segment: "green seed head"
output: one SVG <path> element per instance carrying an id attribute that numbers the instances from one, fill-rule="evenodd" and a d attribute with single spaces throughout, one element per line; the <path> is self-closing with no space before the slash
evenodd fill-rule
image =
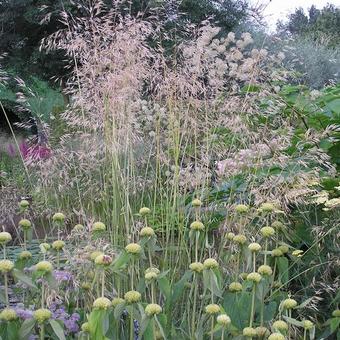
<path id="1" fill-rule="evenodd" d="M 146 281 L 151 281 L 157 279 L 158 275 L 154 272 L 147 272 L 144 277 Z"/>
<path id="2" fill-rule="evenodd" d="M 21 200 L 19 203 L 19 207 L 25 210 L 29 207 L 30 204 L 29 203 L 27 200 Z"/>
<path id="3" fill-rule="evenodd" d="M 107 266 L 111 264 L 112 262 L 112 257 L 108 255 L 100 254 L 100 255 L 96 257 L 94 262 L 95 262 L 96 265 L 101 266 Z"/>
<path id="4" fill-rule="evenodd" d="M 81 330 L 86 333 L 90 333 L 90 326 L 88 322 L 86 322 L 81 325 Z"/>
<path id="5" fill-rule="evenodd" d="M 253 283 L 258 283 L 260 282 L 262 277 L 259 273 L 253 272 L 251 274 L 250 272 L 247 276 L 247 280 L 250 281 L 255 282 Z"/>
<path id="6" fill-rule="evenodd" d="M 125 293 L 124 298 L 127 303 L 131 304 L 139 302 L 141 299 L 141 294 L 137 291 L 131 290 L 133 291 L 127 291 L 129 292 Z"/>
<path id="7" fill-rule="evenodd" d="M 203 264 L 204 265 L 204 269 L 214 269 L 219 267 L 219 266 L 218 262 L 214 259 L 213 258 L 209 258 L 205 260 Z"/>
<path id="8" fill-rule="evenodd" d="M 217 324 L 221 325 L 223 327 L 227 327 L 231 322 L 231 321 L 230 317 L 226 314 L 221 314 L 217 316 Z"/>
<path id="9" fill-rule="evenodd" d="M 39 309 L 35 311 L 34 310 L 33 316 L 36 321 L 40 324 L 41 324 L 50 319 L 52 315 L 52 313 L 47 309 L 41 308 L 43 309 Z"/>
<path id="10" fill-rule="evenodd" d="M 314 324 L 309 320 L 306 320 L 302 321 L 302 322 L 304 329 L 309 330 L 313 328 L 314 326 Z"/>
<path id="11" fill-rule="evenodd" d="M 5 273 L 7 273 L 11 271 L 14 267 L 14 263 L 12 261 L 8 260 L 4 259 L 6 260 L 0 260 L 0 272 Z"/>
<path id="12" fill-rule="evenodd" d="M 51 248 L 50 244 L 46 243 L 41 243 L 40 245 L 40 249 L 42 249 L 46 252 Z"/>
<path id="13" fill-rule="evenodd" d="M 113 298 L 112 302 L 112 306 L 115 307 L 120 304 L 126 303 L 124 302 L 126 301 L 122 298 L 117 297 Z"/>
<path id="14" fill-rule="evenodd" d="M 85 290 L 90 290 L 91 288 L 91 284 L 89 282 L 85 282 L 81 284 L 81 288 Z"/>
<path id="15" fill-rule="evenodd" d="M 0 232 L 0 243 L 1 245 L 5 245 L 6 244 L 12 240 L 12 238 L 10 234 L 11 233 L 5 232 Z"/>
<path id="16" fill-rule="evenodd" d="M 191 270 L 197 273 L 201 273 L 203 270 L 204 269 L 204 265 L 200 262 L 194 262 L 189 265 L 190 270 Z"/>
<path id="17" fill-rule="evenodd" d="M 90 255 L 90 259 L 93 261 L 95 261 L 96 258 L 101 255 L 104 255 L 104 253 L 100 251 L 93 251 Z"/>
<path id="18" fill-rule="evenodd" d="M 256 330 L 257 336 L 261 338 L 267 337 L 270 334 L 268 329 L 265 327 L 257 327 Z"/>
<path id="19" fill-rule="evenodd" d="M 229 240 L 233 240 L 235 236 L 235 234 L 231 232 L 230 232 L 226 234 L 226 238 Z"/>
<path id="20" fill-rule="evenodd" d="M 240 245 L 243 245 L 246 241 L 247 239 L 245 238 L 247 237 L 241 234 L 237 234 L 239 235 L 235 235 L 233 239 L 234 242 Z"/>
<path id="21" fill-rule="evenodd" d="M 192 202 L 192 206 L 196 208 L 200 207 L 202 204 L 201 200 L 196 198 L 196 200 L 195 198 Z"/>
<path id="22" fill-rule="evenodd" d="M 247 327 L 243 329 L 243 336 L 253 338 L 251 337 L 256 337 L 257 333 L 255 329 L 251 327 Z"/>
<path id="23" fill-rule="evenodd" d="M 41 261 L 36 264 L 36 269 L 37 271 L 41 271 L 47 273 L 48 273 L 52 272 L 53 268 L 52 264 L 50 262 L 46 261 Z"/>
<path id="24" fill-rule="evenodd" d="M 240 204 L 236 206 L 235 209 L 236 212 L 241 214 L 246 213 L 249 211 L 249 207 L 248 206 L 243 204 Z"/>
<path id="25" fill-rule="evenodd" d="M 272 203 L 266 202 L 268 203 L 265 203 L 261 204 L 260 208 L 259 208 L 261 212 L 268 213 L 274 212 L 276 209 L 274 204 Z"/>
<path id="26" fill-rule="evenodd" d="M 134 255 L 142 253 L 141 252 L 141 246 L 139 244 L 135 243 L 132 243 L 128 244 L 125 248 L 126 252 L 130 254 L 134 254 Z"/>
<path id="27" fill-rule="evenodd" d="M 285 321 L 281 320 L 280 320 L 273 322 L 273 327 L 274 329 L 279 331 L 282 332 L 286 332 L 288 329 L 288 325 Z"/>
<path id="28" fill-rule="evenodd" d="M 280 249 L 283 254 L 284 254 L 288 253 L 289 249 L 290 248 L 286 245 L 282 245 L 277 248 Z"/>
<path id="29" fill-rule="evenodd" d="M 52 218 L 53 221 L 59 223 L 63 223 L 65 219 L 65 215 L 63 213 L 57 212 L 59 213 L 55 213 Z"/>
<path id="30" fill-rule="evenodd" d="M 261 230 L 260 230 L 263 237 L 267 238 L 272 237 L 275 233 L 275 229 L 271 227 L 267 227 L 269 226 L 261 228 Z"/>
<path id="31" fill-rule="evenodd" d="M 149 214 L 150 214 L 151 210 L 150 209 L 146 207 L 142 207 L 139 211 L 139 213 L 141 216 L 145 216 Z"/>
<path id="32" fill-rule="evenodd" d="M 261 265 L 258 269 L 258 273 L 265 276 L 268 276 L 272 275 L 272 270 L 270 266 L 266 265 Z"/>
<path id="33" fill-rule="evenodd" d="M 293 256 L 296 257 L 302 257 L 303 253 L 303 251 L 301 250 L 294 250 L 292 253 Z"/>
<path id="34" fill-rule="evenodd" d="M 268 340 L 285 340 L 284 334 L 283 336 L 281 333 L 272 333 L 268 338 Z"/>
<path id="35" fill-rule="evenodd" d="M 155 232 L 154 232 L 153 228 L 149 227 L 143 227 L 140 231 L 140 236 L 143 237 L 151 237 L 155 236 Z"/>
<path id="36" fill-rule="evenodd" d="M 100 222 L 95 222 L 92 227 L 92 231 L 95 232 L 101 232 L 106 230 L 106 227 L 104 223 Z"/>
<path id="37" fill-rule="evenodd" d="M 32 226 L 31 222 L 27 219 L 21 219 L 19 222 L 19 226 L 24 230 L 29 230 Z"/>
<path id="38" fill-rule="evenodd" d="M 204 230 L 204 226 L 202 222 L 198 221 L 195 221 L 191 223 L 190 228 L 192 230 L 196 231 L 200 231 Z"/>
<path id="39" fill-rule="evenodd" d="M 205 312 L 208 314 L 212 315 L 220 313 L 220 309 L 219 305 L 215 304 L 210 304 L 205 307 Z"/>
<path id="40" fill-rule="evenodd" d="M 65 246 L 65 242 L 61 240 L 57 240 L 52 243 L 52 248 L 57 251 L 61 251 L 64 247 Z"/>
<path id="41" fill-rule="evenodd" d="M 275 221 L 272 223 L 272 227 L 277 230 L 282 230 L 284 227 L 283 223 L 279 221 Z"/>
<path id="42" fill-rule="evenodd" d="M 242 291 L 242 284 L 238 282 L 233 282 L 229 284 L 229 290 L 232 292 L 238 292 Z"/>
<path id="43" fill-rule="evenodd" d="M 296 307 L 297 305 L 297 301 L 293 299 L 290 298 L 285 300 L 282 303 L 282 307 L 285 309 L 292 309 Z"/>
<path id="44" fill-rule="evenodd" d="M 7 321 L 7 322 L 12 321 L 17 319 L 17 314 L 15 310 L 10 308 L 5 308 L 0 314 L 0 320 Z"/>
<path id="45" fill-rule="evenodd" d="M 159 269 L 154 267 L 149 267 L 151 268 L 147 268 L 145 271 L 145 274 L 150 273 L 154 273 L 158 275 L 159 273 L 160 275 L 160 271 Z"/>
<path id="46" fill-rule="evenodd" d="M 19 255 L 19 259 L 23 260 L 27 260 L 32 258 L 32 256 L 31 252 L 27 251 L 22 251 Z"/>
<path id="47" fill-rule="evenodd" d="M 252 252 L 256 252 L 255 253 L 260 251 L 262 248 L 260 244 L 256 243 L 251 243 L 248 245 L 248 249 Z"/>
<path id="48" fill-rule="evenodd" d="M 271 253 L 273 257 L 279 257 L 283 256 L 283 255 L 282 251 L 278 248 L 274 249 L 273 249 Z"/>
<path id="49" fill-rule="evenodd" d="M 337 309 L 332 312 L 332 316 L 335 317 L 339 318 L 340 316 L 340 310 L 338 309 Z"/>
<path id="50" fill-rule="evenodd" d="M 108 298 L 102 297 L 98 298 L 93 302 L 93 307 L 94 309 L 98 309 L 105 310 L 111 307 L 111 302 Z"/>
<path id="51" fill-rule="evenodd" d="M 148 304 L 145 309 L 145 311 L 146 315 L 151 316 L 159 314 L 162 312 L 162 307 L 160 305 L 156 304 Z"/>
<path id="52" fill-rule="evenodd" d="M 73 229 L 74 232 L 80 232 L 84 231 L 84 226 L 82 224 L 78 224 L 74 226 Z"/>

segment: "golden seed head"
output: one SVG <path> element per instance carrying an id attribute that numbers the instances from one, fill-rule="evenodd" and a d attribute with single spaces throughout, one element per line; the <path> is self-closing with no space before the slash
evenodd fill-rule
<path id="1" fill-rule="evenodd" d="M 284 334 L 283 336 L 281 333 L 272 333 L 268 338 L 268 340 L 285 340 Z"/>
<path id="2" fill-rule="evenodd" d="M 42 308 L 35 311 L 34 310 L 33 316 L 36 321 L 41 324 L 50 319 L 52 315 L 52 313 L 47 309 Z"/>
<path id="3" fill-rule="evenodd" d="M 215 304 L 210 304 L 205 307 L 205 312 L 208 314 L 212 315 L 220 313 L 220 309 L 221 310 L 219 305 Z"/>
<path id="4" fill-rule="evenodd" d="M 241 214 L 243 213 L 247 213 L 249 211 L 249 207 L 246 205 L 242 204 L 238 204 L 237 206 L 236 204 L 235 210 L 236 212 Z"/>
<path id="5" fill-rule="evenodd" d="M 149 214 L 150 214 L 151 210 L 147 207 L 143 207 L 139 210 L 139 214 L 142 216 L 145 216 Z"/>
<path id="6" fill-rule="evenodd" d="M 140 236 L 143 237 L 153 237 L 155 234 L 155 232 L 153 228 L 149 227 L 143 227 L 140 231 Z"/>
<path id="7" fill-rule="evenodd" d="M 266 265 L 261 265 L 258 269 L 258 273 L 262 275 L 266 275 L 268 276 L 272 275 L 272 270 L 270 266 Z"/>
<path id="8" fill-rule="evenodd" d="M 252 252 L 257 252 L 261 250 L 262 248 L 260 244 L 256 243 L 251 243 L 248 245 L 248 249 Z"/>
<path id="9" fill-rule="evenodd" d="M 255 282 L 253 283 L 258 283 L 260 282 L 262 277 L 259 273 L 253 272 L 251 274 L 250 272 L 247 276 L 247 280 L 250 281 Z"/>
<path id="10" fill-rule="evenodd" d="M 197 273 L 201 273 L 203 270 L 204 269 L 204 265 L 200 262 L 194 262 L 189 265 L 190 270 L 191 270 Z"/>
<path id="11" fill-rule="evenodd" d="M 230 317 L 226 314 L 221 314 L 217 316 L 217 324 L 222 325 L 220 326 L 227 327 L 231 322 L 231 321 Z"/>
<path id="12" fill-rule="evenodd" d="M 128 244 L 125 248 L 126 252 L 130 254 L 140 254 L 141 250 L 141 246 L 139 244 L 135 243 L 132 243 Z"/>
<path id="13" fill-rule="evenodd" d="M 64 214 L 59 212 L 60 213 L 55 213 L 52 218 L 52 219 L 54 222 L 63 223 L 65 219 L 65 215 Z"/>
<path id="14" fill-rule="evenodd" d="M 274 235 L 275 233 L 275 229 L 271 227 L 267 226 L 260 229 L 262 236 L 268 238 Z"/>
<path id="15" fill-rule="evenodd" d="M 106 229 L 106 227 L 104 223 L 100 222 L 95 222 L 92 227 L 92 231 L 94 232 L 98 232 L 105 231 Z"/>
<path id="16" fill-rule="evenodd" d="M 137 291 L 132 290 L 125 293 L 124 298 L 125 299 L 127 303 L 131 304 L 139 302 L 141 299 L 141 294 Z"/>
<path id="17" fill-rule="evenodd" d="M 119 297 L 114 297 L 116 298 L 113 298 L 112 302 L 112 306 L 115 307 L 120 304 L 126 303 L 125 302 L 125 300 L 124 299 Z"/>
<path id="18" fill-rule="evenodd" d="M 296 307 L 297 305 L 297 301 L 293 299 L 289 298 L 290 299 L 285 299 L 282 303 L 282 307 L 285 309 L 292 309 Z"/>
<path id="19" fill-rule="evenodd" d="M 7 273 L 11 271 L 14 267 L 14 263 L 12 261 L 4 259 L 5 260 L 0 260 L 0 272 L 5 273 Z"/>
<path id="20" fill-rule="evenodd" d="M 26 230 L 29 230 L 32 226 L 31 222 L 27 219 L 22 219 L 19 221 L 19 225 L 22 229 Z"/>
<path id="21" fill-rule="evenodd" d="M 154 304 L 149 304 L 145 307 L 145 311 L 146 315 L 151 316 L 159 314 L 162 312 L 162 307 L 160 305 L 153 303 Z"/>
<path id="22" fill-rule="evenodd" d="M 243 329 L 243 336 L 253 338 L 251 337 L 256 337 L 257 333 L 255 329 L 256 328 L 249 327 L 247 327 Z"/>
<path id="23" fill-rule="evenodd" d="M 93 308 L 96 309 L 100 309 L 105 310 L 111 307 L 111 302 L 108 298 L 102 297 L 98 298 L 93 302 Z"/>
<path id="24" fill-rule="evenodd" d="M 204 230 L 204 226 L 202 222 L 198 221 L 195 221 L 191 223 L 190 228 L 191 229 L 195 231 L 200 231 Z"/>
<path id="25" fill-rule="evenodd" d="M 12 321 L 17 319 L 17 314 L 15 310 L 10 308 L 5 308 L 0 314 L 0 320 L 7 321 Z"/>
<path id="26" fill-rule="evenodd" d="M 52 243 L 52 248 L 57 251 L 61 251 L 65 246 L 65 242 L 61 240 L 57 240 Z"/>
<path id="27" fill-rule="evenodd" d="M 27 260 L 32 258 L 32 256 L 31 252 L 27 251 L 22 251 L 19 255 L 19 259 L 23 260 Z"/>
<path id="28" fill-rule="evenodd" d="M 203 264 L 204 265 L 204 269 L 214 269 L 219 267 L 219 266 L 218 262 L 214 259 L 213 258 L 209 258 L 205 260 Z"/>
<path id="29" fill-rule="evenodd" d="M 201 200 L 196 198 L 196 200 L 195 198 L 192 202 L 192 206 L 195 207 L 200 207 L 202 204 Z"/>
<path id="30" fill-rule="evenodd" d="M 12 239 L 11 234 L 7 232 L 0 232 L 0 244 L 4 245 L 5 244 L 11 241 Z"/>
<path id="31" fill-rule="evenodd" d="M 274 257 L 278 257 L 283 256 L 283 255 L 282 251 L 278 248 L 275 249 L 274 248 L 271 252 L 271 255 Z"/>
<path id="32" fill-rule="evenodd" d="M 52 264 L 50 262 L 46 261 L 41 261 L 36 264 L 36 269 L 37 271 L 41 271 L 47 273 L 48 273 L 52 272 L 53 268 Z"/>
<path id="33" fill-rule="evenodd" d="M 111 264 L 112 262 L 112 257 L 108 255 L 101 254 L 97 256 L 94 261 L 96 265 L 103 266 L 107 266 Z"/>
<path id="34" fill-rule="evenodd" d="M 247 239 L 245 238 L 247 237 L 241 234 L 237 234 L 239 235 L 235 235 L 233 239 L 234 242 L 239 244 L 242 245 L 246 242 Z"/>
<path id="35" fill-rule="evenodd" d="M 273 327 L 274 329 L 279 331 L 284 332 L 288 330 L 288 325 L 285 321 L 281 320 L 278 320 L 273 323 Z"/>
<path id="36" fill-rule="evenodd" d="M 229 290 L 232 292 L 238 292 L 242 291 L 242 284 L 238 282 L 233 282 L 229 284 Z"/>

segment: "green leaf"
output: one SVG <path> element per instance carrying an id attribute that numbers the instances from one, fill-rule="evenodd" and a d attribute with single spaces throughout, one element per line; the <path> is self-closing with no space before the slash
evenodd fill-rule
<path id="1" fill-rule="evenodd" d="M 171 287 L 169 281 L 166 277 L 161 277 L 163 278 L 158 278 L 157 281 L 160 289 L 164 296 L 165 296 L 166 300 L 170 299 L 171 293 Z"/>
<path id="2" fill-rule="evenodd" d="M 56 320 L 52 319 L 50 319 L 49 322 L 53 330 L 53 331 L 58 338 L 60 340 L 66 340 L 62 326 Z"/>
<path id="3" fill-rule="evenodd" d="M 37 289 L 37 286 L 32 282 L 31 278 L 30 278 L 20 271 L 18 269 L 14 268 L 12 272 L 13 276 L 18 280 L 22 282 L 28 286 L 32 288 Z"/>
<path id="4" fill-rule="evenodd" d="M 285 257 L 280 257 L 276 259 L 277 263 L 278 271 L 280 275 L 281 279 L 281 282 L 284 283 L 288 282 L 289 278 L 288 267 L 289 266 L 288 259 Z"/>
<path id="5" fill-rule="evenodd" d="M 295 326 L 299 327 L 303 327 L 303 322 L 296 320 L 296 319 L 285 316 L 282 317 L 289 323 Z"/>
<path id="6" fill-rule="evenodd" d="M 20 330 L 19 331 L 19 338 L 22 339 L 26 339 L 31 333 L 36 323 L 34 319 L 26 319 L 21 326 Z"/>
<path id="7" fill-rule="evenodd" d="M 129 255 L 126 251 L 122 251 L 118 258 L 117 259 L 113 264 L 113 268 L 114 270 L 119 269 L 125 265 L 126 264 L 127 264 L 130 258 L 130 253 Z"/>

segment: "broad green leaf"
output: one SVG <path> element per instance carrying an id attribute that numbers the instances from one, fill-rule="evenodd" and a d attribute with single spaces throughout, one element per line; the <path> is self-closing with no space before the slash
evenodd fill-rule
<path id="1" fill-rule="evenodd" d="M 52 328 L 54 333 L 55 333 L 59 340 L 66 340 L 62 326 L 59 323 L 59 322 L 53 319 L 50 319 L 49 322 Z"/>
<path id="2" fill-rule="evenodd" d="M 21 326 L 19 331 L 19 335 L 20 339 L 26 339 L 31 333 L 36 323 L 37 322 L 33 319 L 26 319 Z"/>
<path id="3" fill-rule="evenodd" d="M 18 280 L 22 282 L 28 286 L 32 288 L 37 289 L 37 286 L 32 282 L 31 278 L 26 275 L 17 269 L 15 267 L 12 272 L 13 276 Z"/>

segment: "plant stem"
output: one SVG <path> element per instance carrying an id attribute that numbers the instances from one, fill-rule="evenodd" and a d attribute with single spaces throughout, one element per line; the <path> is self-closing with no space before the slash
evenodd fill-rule
<path id="1" fill-rule="evenodd" d="M 4 273 L 4 284 L 5 294 L 5 298 L 6 306 L 9 307 L 8 289 L 8 278 L 7 273 Z"/>
<path id="2" fill-rule="evenodd" d="M 40 340 L 44 340 L 45 338 L 45 330 L 43 322 L 40 326 Z"/>
<path id="3" fill-rule="evenodd" d="M 255 297 L 256 285 L 254 282 L 252 292 L 252 298 L 251 311 L 250 316 L 249 327 L 252 327 L 253 323 L 255 308 Z"/>
<path id="4" fill-rule="evenodd" d="M 192 327 L 191 325 L 192 333 L 192 338 L 194 338 L 195 332 L 195 326 L 196 312 L 197 296 L 198 282 L 194 282 L 196 281 L 196 273 L 194 273 L 193 283 L 194 285 L 194 297 L 192 313 Z"/>
<path id="5" fill-rule="evenodd" d="M 211 319 L 211 334 L 210 339 L 213 340 L 214 336 L 214 317 L 212 314 Z"/>
<path id="6" fill-rule="evenodd" d="M 105 271 L 103 268 L 102 273 L 102 291 L 101 296 L 104 297 L 105 289 Z"/>
<path id="7" fill-rule="evenodd" d="M 130 324 L 130 340 L 134 340 L 134 325 L 133 314 L 133 310 L 131 306 Z"/>

